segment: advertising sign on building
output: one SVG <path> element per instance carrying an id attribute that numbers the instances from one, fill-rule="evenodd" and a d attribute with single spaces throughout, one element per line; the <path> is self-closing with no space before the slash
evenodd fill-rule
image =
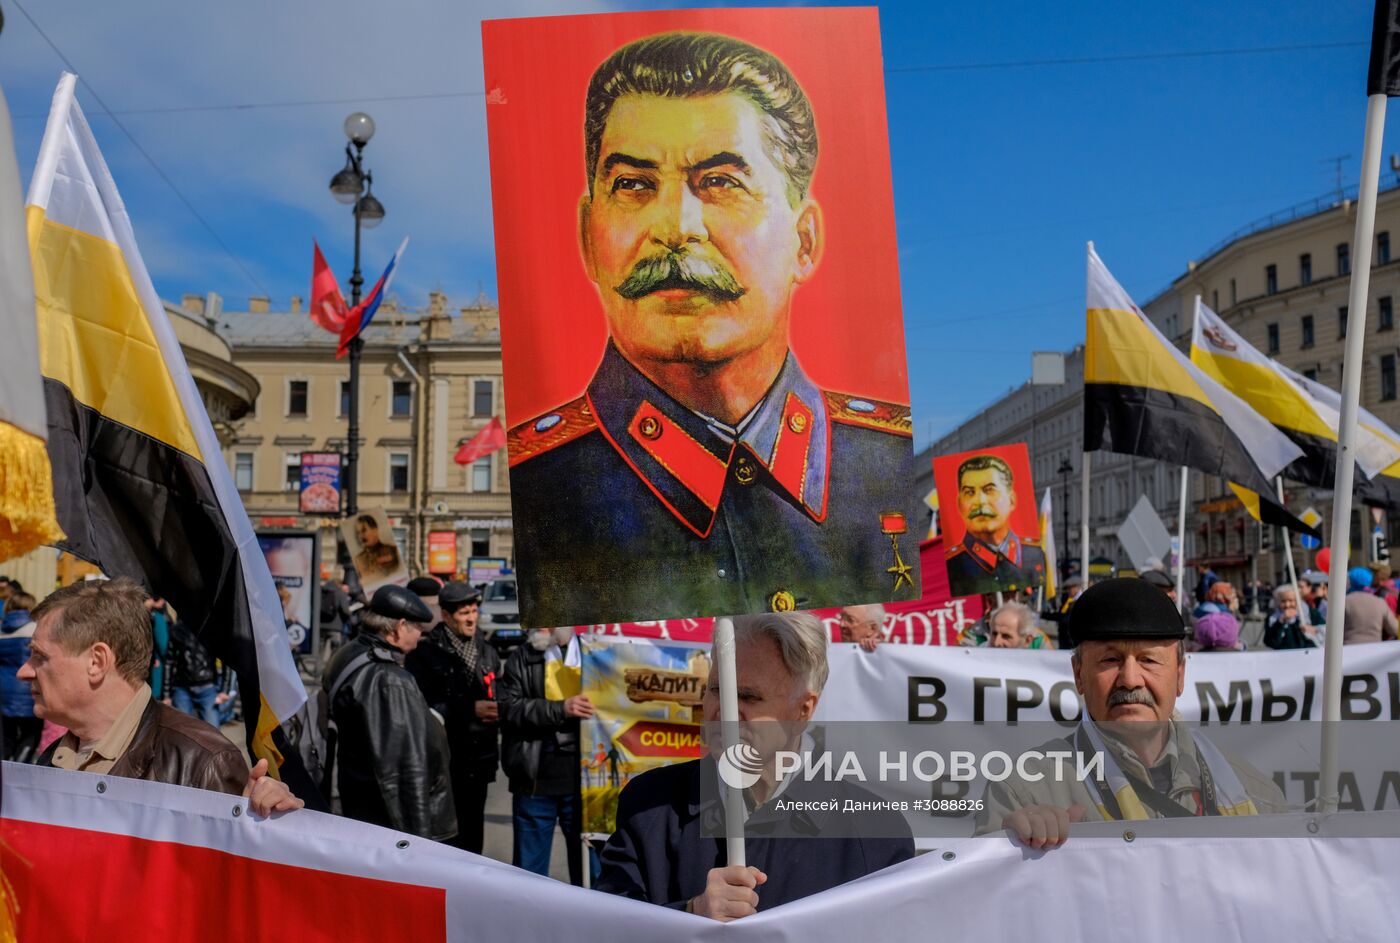
<path id="1" fill-rule="evenodd" d="M 457 534 L 451 531 L 433 531 L 428 533 L 428 569 L 430 573 L 447 576 L 455 574 L 457 566 Z"/>
<path id="2" fill-rule="evenodd" d="M 299 511 L 304 514 L 340 514 L 340 493 L 341 455 L 337 453 L 303 452 L 301 456 L 301 476 L 299 500 Z"/>

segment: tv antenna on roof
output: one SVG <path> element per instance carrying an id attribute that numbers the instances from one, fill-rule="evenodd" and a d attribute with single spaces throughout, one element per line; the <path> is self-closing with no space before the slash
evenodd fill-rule
<path id="1" fill-rule="evenodd" d="M 1334 164 L 1335 186 L 1335 201 L 1340 204 L 1344 198 L 1344 179 L 1343 174 L 1344 162 L 1351 159 L 1352 155 L 1348 154 L 1321 159 L 1317 162 Z"/>

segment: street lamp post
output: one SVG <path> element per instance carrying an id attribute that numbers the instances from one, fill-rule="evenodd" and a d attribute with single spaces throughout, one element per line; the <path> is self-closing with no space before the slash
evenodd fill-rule
<path id="1" fill-rule="evenodd" d="M 1074 471 L 1073 466 L 1068 459 L 1063 459 L 1057 471 L 1063 479 L 1063 503 L 1062 518 L 1065 550 L 1067 554 L 1070 544 L 1069 531 L 1069 520 L 1070 478 Z M 1060 569 L 1067 571 L 1064 567 Z M 1084 575 L 1080 574 L 1082 580 Z"/>
<path id="2" fill-rule="evenodd" d="M 346 166 L 333 177 L 329 189 L 338 202 L 353 205 L 354 229 L 354 263 L 350 281 L 352 310 L 360 304 L 363 281 L 360 263 L 361 229 L 377 227 L 385 215 L 384 207 L 372 193 L 372 174 L 363 167 L 363 149 L 376 132 L 373 120 L 364 112 L 355 112 L 344 121 L 344 130 L 349 142 L 346 146 Z M 364 339 L 357 334 L 349 343 L 349 391 L 347 445 L 344 473 L 345 513 L 348 518 L 358 514 L 357 470 L 359 446 L 359 375 Z"/>

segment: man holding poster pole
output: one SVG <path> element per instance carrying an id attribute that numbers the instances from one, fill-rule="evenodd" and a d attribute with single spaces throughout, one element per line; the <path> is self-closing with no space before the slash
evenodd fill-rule
<path id="1" fill-rule="evenodd" d="M 737 617 L 732 621 L 742 742 L 723 750 L 717 733 L 721 717 L 719 659 L 715 659 L 702 701 L 710 757 L 648 771 L 632 780 L 619 797 L 616 830 L 603 850 L 598 889 L 727 922 L 837 886 L 914 856 L 909 829 L 898 812 L 884 812 L 868 834 L 899 837 L 864 837 L 845 831 L 835 838 L 837 813 L 789 813 L 790 817 L 808 815 L 794 826 L 799 836 L 762 834 L 775 820 L 778 797 L 810 801 L 809 784 L 777 777 L 773 759 L 778 750 L 795 749 L 814 713 L 828 675 L 826 630 L 814 616 L 798 613 Z M 744 848 L 746 865 L 730 865 L 721 837 L 725 817 L 714 797 L 718 786 L 736 787 L 730 754 L 747 746 L 763 759 L 761 773 L 743 773 L 743 806 L 747 808 Z M 817 785 L 826 801 L 873 799 L 865 790 L 840 782 Z"/>

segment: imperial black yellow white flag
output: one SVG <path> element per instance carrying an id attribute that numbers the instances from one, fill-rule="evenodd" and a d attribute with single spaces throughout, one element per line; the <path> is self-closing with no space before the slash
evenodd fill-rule
<path id="1" fill-rule="evenodd" d="M 26 212 L 38 315 L 39 349 L 58 520 L 68 537 L 60 545 L 112 575 L 133 577 L 170 602 L 214 653 L 237 671 L 248 723 L 250 749 L 279 770 L 279 725 L 296 712 L 307 696 L 292 659 L 279 598 L 172 327 L 142 261 L 125 207 L 74 94 L 76 76 L 65 73 L 57 88 L 28 197 Z"/>
<path id="2" fill-rule="evenodd" d="M 1247 404 L 1209 376 L 1164 337 L 1114 279 L 1090 245 L 1088 252 L 1087 305 L 1087 335 L 1085 359 L 1085 451 L 1106 450 L 1157 459 L 1223 477 L 1253 493 L 1245 502 L 1257 516 L 1303 532 L 1313 531 L 1272 500 L 1273 478 L 1302 455 L 1302 450 Z"/>
<path id="3" fill-rule="evenodd" d="M 0 352 L 0 562 L 62 537 L 55 516 L 49 460 L 46 448 L 47 426 L 38 364 L 34 296 L 25 231 L 20 179 L 16 163 L 8 109 L 0 93 L 0 334 L 5 340 Z"/>
<path id="4" fill-rule="evenodd" d="M 1312 395 L 1288 368 L 1264 355 L 1198 299 L 1190 354 L 1191 362 L 1248 404 L 1296 444 L 1304 454 L 1284 470 L 1285 477 L 1298 482 L 1331 489 L 1335 478 L 1337 432 L 1340 422 L 1338 408 Z M 1358 465 L 1368 480 L 1400 460 L 1400 449 L 1363 425 L 1359 425 L 1355 453 Z"/>

